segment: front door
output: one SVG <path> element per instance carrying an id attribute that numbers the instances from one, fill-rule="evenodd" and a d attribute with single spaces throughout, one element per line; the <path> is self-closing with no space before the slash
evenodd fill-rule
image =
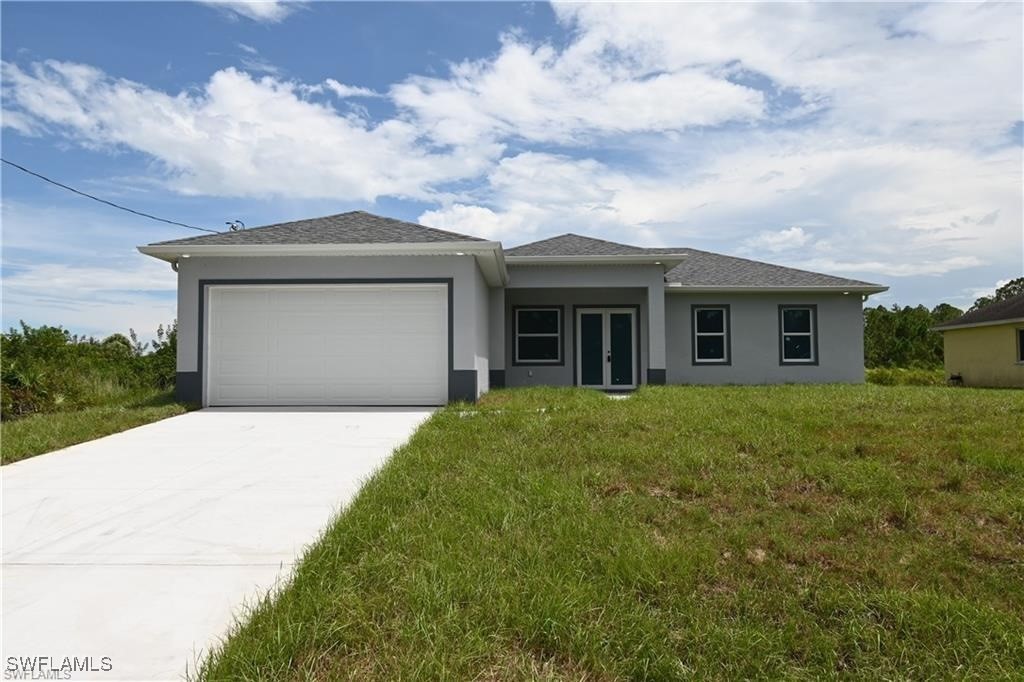
<path id="1" fill-rule="evenodd" d="M 628 308 L 577 308 L 576 327 L 576 383 L 581 386 L 605 389 L 628 389 L 636 387 L 636 355 L 637 351 L 636 310 Z"/>

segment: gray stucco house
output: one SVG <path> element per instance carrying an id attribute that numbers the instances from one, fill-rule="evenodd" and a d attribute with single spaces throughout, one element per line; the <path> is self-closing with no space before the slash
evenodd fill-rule
<path id="1" fill-rule="evenodd" d="M 139 246 L 140 252 L 170 262 L 178 274 L 178 397 L 208 405 L 434 405 L 456 400 L 474 400 L 493 386 L 574 385 L 624 391 L 642 384 L 701 384 L 863 381 L 862 301 L 884 286 L 686 248 L 644 248 L 568 234 L 504 250 L 502 244 L 357 211 L 331 216 Z"/>

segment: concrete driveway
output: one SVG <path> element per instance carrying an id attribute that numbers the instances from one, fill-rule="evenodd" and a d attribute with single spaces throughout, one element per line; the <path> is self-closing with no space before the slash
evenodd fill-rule
<path id="1" fill-rule="evenodd" d="M 57 666 L 64 657 L 92 658 L 93 667 L 111 670 L 75 675 L 70 679 L 177 679 L 224 633 L 243 604 L 253 601 L 286 576 L 303 550 L 355 494 L 362 483 L 431 414 L 429 409 L 307 409 L 283 410 L 268 409 L 205 409 L 2 467 L 2 640 L 5 671 L 12 657 L 50 657 Z"/>

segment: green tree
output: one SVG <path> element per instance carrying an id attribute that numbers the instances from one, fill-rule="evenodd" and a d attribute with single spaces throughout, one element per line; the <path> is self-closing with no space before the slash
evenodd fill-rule
<path id="1" fill-rule="evenodd" d="M 931 330 L 934 325 L 959 316 L 963 311 L 944 302 L 930 311 L 922 305 L 901 307 L 895 304 L 890 308 L 879 306 L 865 310 L 865 363 L 867 367 L 935 368 L 942 365 L 943 352 L 941 335 Z"/>
<path id="2" fill-rule="evenodd" d="M 977 299 L 969 310 L 972 311 L 980 309 L 997 302 L 1024 295 L 1024 277 L 1020 277 L 1010 281 L 996 289 L 995 293 L 991 296 L 983 296 Z"/>

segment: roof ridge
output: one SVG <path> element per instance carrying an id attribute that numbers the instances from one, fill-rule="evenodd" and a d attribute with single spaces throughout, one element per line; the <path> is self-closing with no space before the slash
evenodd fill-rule
<path id="1" fill-rule="evenodd" d="M 421 231 L 420 235 L 435 235 L 439 237 L 446 237 L 448 241 L 486 241 L 481 238 L 395 218 L 379 215 L 363 210 L 353 210 L 314 217 L 267 224 L 236 231 L 227 230 L 208 235 L 185 238 L 179 238 L 151 243 L 150 245 L 178 244 L 192 242 L 200 243 L 207 242 L 210 238 L 225 237 L 229 235 L 249 235 L 270 230 L 285 232 L 295 230 L 298 235 L 325 228 L 352 229 L 352 225 L 345 225 L 346 220 L 365 221 L 368 229 L 384 230 L 402 227 Z M 441 238 L 426 239 L 426 241 L 445 241 Z M 245 239 L 243 237 L 231 239 Z"/>
<path id="2" fill-rule="evenodd" d="M 564 233 L 533 241 L 523 243 L 509 248 L 512 250 L 543 243 L 566 237 L 570 237 L 612 245 L 618 247 L 622 247 L 644 251 L 643 247 L 639 247 L 634 245 L 586 235 L 580 234 L 573 232 Z"/>

